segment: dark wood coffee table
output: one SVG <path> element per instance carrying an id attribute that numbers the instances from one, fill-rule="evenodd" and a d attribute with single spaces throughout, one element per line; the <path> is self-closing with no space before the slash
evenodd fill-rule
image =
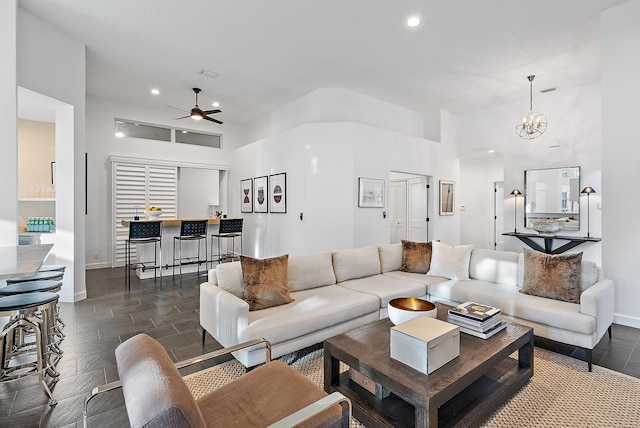
<path id="1" fill-rule="evenodd" d="M 534 338 L 533 329 L 515 324 L 508 324 L 506 329 L 486 340 L 460 333 L 460 355 L 428 376 L 390 357 L 390 329 L 393 323 L 385 319 L 334 337 L 324 341 L 324 389 L 329 393 L 338 391 L 351 399 L 354 416 L 368 427 L 398 427 L 475 426 L 481 424 L 490 414 L 518 391 L 533 376 L 533 352 Z M 383 399 L 378 398 L 349 379 L 348 372 L 340 374 L 339 369 L 340 360 L 390 391 L 391 395 Z M 449 306 L 438 304 L 438 318 L 445 320 Z M 518 350 L 518 360 L 508 357 Z"/>

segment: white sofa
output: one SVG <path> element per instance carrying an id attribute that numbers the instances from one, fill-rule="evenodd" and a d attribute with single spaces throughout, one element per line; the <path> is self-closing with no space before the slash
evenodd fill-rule
<path id="1" fill-rule="evenodd" d="M 257 338 L 265 338 L 271 342 L 274 358 L 314 344 L 333 336 L 386 317 L 388 300 L 398 297 L 422 297 L 454 304 L 470 300 L 501 308 L 504 318 L 534 328 L 535 335 L 586 349 L 590 367 L 591 351 L 613 322 L 613 282 L 602 278 L 601 270 L 592 262 L 582 262 L 581 286 L 583 290 L 579 303 L 571 303 L 518 293 L 523 277 L 523 256 L 517 253 L 477 249 L 472 251 L 469 267 L 470 280 L 456 280 L 400 271 L 402 263 L 402 244 L 390 244 L 300 256 L 290 256 L 288 264 L 288 284 L 294 303 L 249 312 L 249 305 L 242 299 L 243 281 L 240 262 L 222 264 L 209 271 L 208 282 L 201 284 L 200 301 L 200 322 L 203 329 L 203 341 L 207 331 L 222 345 L 226 347 Z M 264 351 L 250 350 L 236 354 L 236 358 L 248 368 L 264 361 Z"/>

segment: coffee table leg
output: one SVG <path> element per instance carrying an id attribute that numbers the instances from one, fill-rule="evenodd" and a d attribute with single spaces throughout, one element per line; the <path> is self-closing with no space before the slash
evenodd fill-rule
<path id="1" fill-rule="evenodd" d="M 438 427 L 438 410 L 437 408 L 430 410 L 426 408 L 416 407 L 415 410 L 415 427 Z"/>
<path id="2" fill-rule="evenodd" d="M 340 378 L 339 365 L 340 361 L 333 357 L 325 348 L 324 367 L 324 388 L 326 392 L 332 392 L 331 386 L 339 385 L 339 376 Z"/>
<path id="3" fill-rule="evenodd" d="M 533 340 L 533 335 L 531 335 L 531 340 L 527 342 L 528 343 L 521 347 L 518 351 L 519 367 L 532 367 L 533 360 L 534 356 L 533 355 L 534 351 Z"/>

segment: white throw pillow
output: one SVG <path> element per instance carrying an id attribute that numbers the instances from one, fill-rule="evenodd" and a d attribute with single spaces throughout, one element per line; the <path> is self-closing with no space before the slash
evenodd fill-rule
<path id="1" fill-rule="evenodd" d="M 452 246 L 441 242 L 433 241 L 432 246 L 432 252 L 430 269 L 427 275 L 432 276 L 436 276 L 459 280 L 469 280 L 469 269 L 470 261 L 473 245 L 468 245 Z"/>

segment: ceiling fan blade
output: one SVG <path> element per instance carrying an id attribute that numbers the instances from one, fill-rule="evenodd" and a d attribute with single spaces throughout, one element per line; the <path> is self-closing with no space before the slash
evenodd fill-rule
<path id="1" fill-rule="evenodd" d="M 207 114 L 205 115 L 219 113 L 222 111 L 218 109 L 214 109 L 216 110 L 203 111 L 203 114 Z"/>
<path id="2" fill-rule="evenodd" d="M 224 123 L 216 119 L 208 117 L 209 116 L 204 116 L 203 119 L 214 122 L 220 124 Z"/>
<path id="3" fill-rule="evenodd" d="M 189 116 L 185 116 L 174 119 L 175 120 L 187 118 L 191 117 L 191 115 L 187 115 Z"/>
<path id="4" fill-rule="evenodd" d="M 179 108 L 166 104 L 165 105 L 165 106 L 181 111 L 185 112 L 189 112 L 190 111 Z"/>

